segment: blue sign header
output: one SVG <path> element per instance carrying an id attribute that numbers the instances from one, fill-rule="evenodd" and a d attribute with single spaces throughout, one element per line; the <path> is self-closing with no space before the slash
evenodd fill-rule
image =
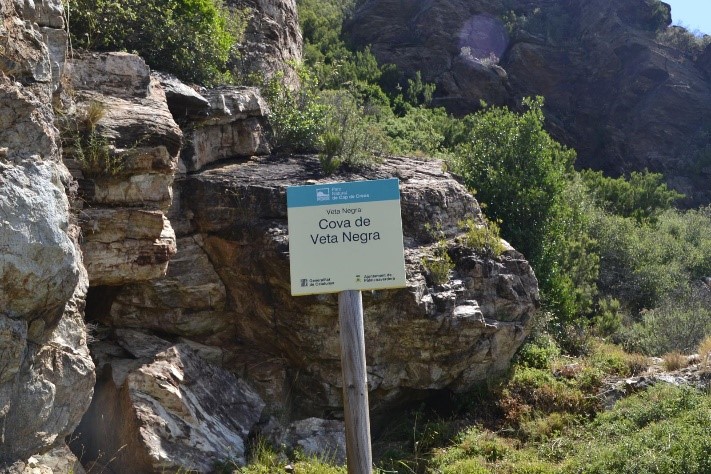
<path id="1" fill-rule="evenodd" d="M 361 181 L 300 186 L 291 186 L 287 188 L 287 208 L 359 203 L 376 201 L 399 200 L 400 196 L 398 178 L 377 180 Z"/>

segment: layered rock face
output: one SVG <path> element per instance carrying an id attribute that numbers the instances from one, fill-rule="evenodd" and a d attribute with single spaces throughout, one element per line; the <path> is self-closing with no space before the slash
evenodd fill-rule
<path id="1" fill-rule="evenodd" d="M 9 0 L 0 0 L 0 241 L 0 427 L 0 470 L 10 465 L 22 467 L 29 456 L 63 446 L 65 437 L 72 433 L 91 399 L 94 382 L 94 365 L 87 350 L 83 311 L 88 282 L 77 241 L 79 230 L 71 218 L 67 188 L 71 178 L 61 161 L 59 135 L 54 125 L 54 114 L 50 106 L 64 58 L 62 45 L 66 42 L 60 1 L 51 1 L 17 4 Z"/>
<path id="2" fill-rule="evenodd" d="M 495 0 L 421 2 L 417 1 L 369 0 L 362 3 L 348 27 L 348 35 L 358 45 L 370 45 L 379 62 L 396 64 L 409 75 L 420 69 L 424 80 L 436 83 L 435 103 L 459 114 L 477 110 L 482 99 L 490 104 L 517 106 L 522 96 L 541 95 L 545 97 L 549 128 L 555 137 L 579 151 L 578 166 L 599 169 L 615 175 L 645 168 L 664 173 L 672 186 L 687 194 L 689 203 L 711 202 L 711 170 L 703 156 L 711 123 L 711 77 L 708 73 L 708 51 L 696 58 L 660 43 L 655 28 L 665 23 L 665 3 L 655 9 L 652 2 L 641 0 L 618 2 L 610 0 L 524 1 L 507 2 L 505 7 Z"/>
<path id="3" fill-rule="evenodd" d="M 291 412 L 295 416 L 322 416 L 341 407 L 341 388 L 335 295 L 295 298 L 290 296 L 285 187 L 315 178 L 316 158 L 248 160 L 187 176 L 178 183 L 180 214 L 186 219 L 179 225 L 178 253 L 165 278 L 145 284 L 132 284 L 103 296 L 112 300 L 99 317 L 108 327 L 146 329 L 199 343 L 205 358 L 247 378 L 258 388 L 269 409 Z M 409 288 L 365 294 L 371 405 L 375 410 L 386 409 L 430 389 L 465 390 L 506 367 L 512 355 L 528 333 L 530 321 L 538 303 L 537 284 L 530 267 L 520 254 L 510 248 L 501 259 L 487 259 L 453 240 L 461 233 L 458 222 L 468 217 L 480 218 L 477 202 L 458 183 L 440 171 L 441 163 L 393 159 L 366 174 L 337 176 L 335 180 L 400 177 Z M 439 224 L 450 240 L 450 253 L 457 263 L 453 278 L 445 286 L 429 283 L 421 258 L 432 253 L 433 239 L 424 224 Z"/>
<path id="4" fill-rule="evenodd" d="M 66 138 L 65 156 L 80 184 L 79 214 L 83 237 L 82 246 L 91 286 L 120 284 L 148 280 L 164 275 L 171 256 L 176 252 L 174 232 L 163 213 L 172 203 L 172 185 L 183 134 L 173 119 L 162 87 L 141 58 L 124 53 L 76 55 L 67 65 L 66 88 L 71 91 L 62 124 Z"/>

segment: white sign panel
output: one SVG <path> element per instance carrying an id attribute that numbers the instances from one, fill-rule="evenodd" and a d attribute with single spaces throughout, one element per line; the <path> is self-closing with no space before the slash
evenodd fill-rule
<path id="1" fill-rule="evenodd" d="M 291 282 L 291 295 L 303 295 L 338 292 L 346 290 L 368 290 L 405 287 L 406 283 L 400 201 L 399 184 L 397 179 L 376 180 L 288 187 L 287 195 Z"/>

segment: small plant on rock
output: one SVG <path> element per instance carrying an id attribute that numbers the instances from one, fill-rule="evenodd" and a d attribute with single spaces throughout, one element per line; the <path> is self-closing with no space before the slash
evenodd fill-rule
<path id="1" fill-rule="evenodd" d="M 448 244 L 440 223 L 434 229 L 428 222 L 424 227 L 436 240 L 436 244 L 434 247 L 432 257 L 422 257 L 421 262 L 427 273 L 431 281 L 435 284 L 440 285 L 449 281 L 450 273 L 454 269 L 455 265 L 448 252 Z"/>
<path id="2" fill-rule="evenodd" d="M 108 139 L 97 130 L 98 123 L 105 116 L 105 107 L 101 102 L 91 101 L 72 118 L 64 116 L 61 133 L 63 145 L 68 155 L 77 161 L 86 177 L 113 176 L 118 174 L 124 169 L 123 155 L 114 153 L 110 147 Z"/>
<path id="3" fill-rule="evenodd" d="M 491 221 L 482 215 L 483 224 L 479 224 L 472 219 L 468 219 L 459 223 L 460 228 L 464 229 L 466 233 L 464 240 L 466 245 L 488 256 L 495 258 L 501 255 L 507 249 L 502 241 L 500 235 L 500 229 L 499 224 L 495 221 Z"/>

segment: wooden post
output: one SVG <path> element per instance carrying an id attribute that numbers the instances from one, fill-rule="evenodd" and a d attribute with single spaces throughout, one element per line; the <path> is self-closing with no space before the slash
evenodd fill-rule
<path id="1" fill-rule="evenodd" d="M 339 293 L 339 315 L 344 404 L 347 463 L 349 474 L 372 474 L 372 460 L 368 397 L 362 295 L 360 290 L 347 290 Z"/>

